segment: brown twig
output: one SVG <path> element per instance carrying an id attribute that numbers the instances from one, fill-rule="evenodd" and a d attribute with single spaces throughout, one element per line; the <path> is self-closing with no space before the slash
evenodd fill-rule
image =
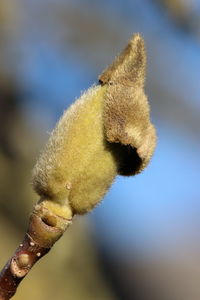
<path id="1" fill-rule="evenodd" d="M 71 223 L 71 218 L 69 219 L 59 216 L 54 213 L 47 208 L 41 203 L 36 205 L 32 214 L 31 213 L 28 229 L 23 241 L 16 250 L 11 258 L 4 267 L 0 275 L 0 300 L 8 300 L 14 295 L 19 284 L 28 273 L 35 263 L 42 257 L 47 254 L 53 245 L 63 234 L 66 229 Z"/>

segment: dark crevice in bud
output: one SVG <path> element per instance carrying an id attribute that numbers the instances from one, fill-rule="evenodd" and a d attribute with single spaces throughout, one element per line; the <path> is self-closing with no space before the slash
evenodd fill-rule
<path id="1" fill-rule="evenodd" d="M 100 79 L 99 78 L 98 83 L 99 85 L 103 86 L 104 84 L 104 82 Z"/>
<path id="2" fill-rule="evenodd" d="M 142 164 L 142 160 L 139 156 L 137 152 L 137 149 L 132 147 L 129 145 L 123 145 L 120 143 L 111 143 L 107 142 L 106 144 L 106 148 L 108 148 L 112 153 L 116 161 L 118 169 L 118 174 L 121 175 L 126 176 L 130 176 L 139 172 L 140 169 Z"/>

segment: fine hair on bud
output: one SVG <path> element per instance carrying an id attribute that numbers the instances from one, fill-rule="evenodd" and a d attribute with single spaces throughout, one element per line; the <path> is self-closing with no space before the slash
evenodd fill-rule
<path id="1" fill-rule="evenodd" d="M 48 142 L 40 156 L 33 171 L 33 185 L 36 192 L 45 200 L 56 202 L 64 206 L 69 204 L 75 214 L 83 214 L 89 211 L 100 202 L 112 183 L 116 175 L 134 175 L 142 171 L 147 165 L 154 151 L 156 140 L 155 130 L 150 120 L 150 111 L 148 101 L 144 91 L 146 67 L 146 55 L 144 41 L 141 35 L 137 34 L 132 37 L 125 49 L 115 60 L 99 77 L 100 84 L 92 87 L 87 91 L 66 110 L 51 134 Z"/>

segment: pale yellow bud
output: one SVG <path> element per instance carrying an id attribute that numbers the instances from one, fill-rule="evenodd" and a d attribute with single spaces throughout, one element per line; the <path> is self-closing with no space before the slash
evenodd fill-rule
<path id="1" fill-rule="evenodd" d="M 149 119 L 149 106 L 143 90 L 146 61 L 143 39 L 137 34 L 129 43 L 127 47 L 111 66 L 106 69 L 100 77 L 101 85 L 94 86 L 86 92 L 65 112 L 52 133 L 48 142 L 33 171 L 33 186 L 37 193 L 46 200 L 50 200 L 65 205 L 70 205 L 74 213 L 81 214 L 88 212 L 100 201 L 107 191 L 117 174 L 130 175 L 140 172 L 148 163 L 155 147 L 155 130 Z"/>

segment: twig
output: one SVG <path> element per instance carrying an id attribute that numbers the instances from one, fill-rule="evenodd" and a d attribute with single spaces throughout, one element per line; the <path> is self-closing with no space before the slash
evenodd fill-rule
<path id="1" fill-rule="evenodd" d="M 15 293 L 19 284 L 28 273 L 35 263 L 42 257 L 49 252 L 54 243 L 61 237 L 66 229 L 71 223 L 72 218 L 66 219 L 53 213 L 46 208 L 43 204 L 37 204 L 34 209 L 33 213 L 31 214 L 28 229 L 23 241 L 16 250 L 13 255 L 4 267 L 0 275 L 0 300 L 7 300 L 11 298 Z"/>

